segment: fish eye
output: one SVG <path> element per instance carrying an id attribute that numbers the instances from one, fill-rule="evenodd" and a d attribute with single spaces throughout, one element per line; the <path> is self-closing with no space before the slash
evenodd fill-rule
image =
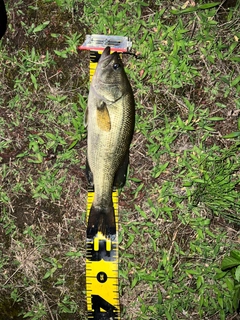
<path id="1" fill-rule="evenodd" d="M 122 66 L 118 63 L 114 63 L 113 65 L 113 69 L 116 70 L 120 68 Z"/>

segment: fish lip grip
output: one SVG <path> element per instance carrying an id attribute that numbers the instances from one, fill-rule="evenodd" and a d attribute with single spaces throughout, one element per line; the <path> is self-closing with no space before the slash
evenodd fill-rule
<path id="1" fill-rule="evenodd" d="M 87 304 L 88 320 L 120 320 L 119 284 L 118 275 L 118 265 L 119 261 L 118 254 L 118 191 L 113 190 L 112 197 L 115 219 L 115 223 L 116 233 L 105 237 L 101 232 L 97 232 L 93 237 L 86 237 L 86 292 Z M 95 34 L 91 35 L 87 35 L 83 44 L 77 48 L 80 50 L 90 50 L 90 82 L 95 71 L 98 61 L 106 46 L 110 46 L 111 52 L 128 53 L 132 47 L 132 43 L 128 37 L 109 35 L 102 35 Z M 90 184 L 91 177 L 87 177 L 89 178 L 88 196 L 87 199 L 87 223 L 94 196 L 94 187 Z"/>
<path id="2" fill-rule="evenodd" d="M 80 50 L 102 51 L 106 48 L 104 47 L 110 46 L 111 50 L 111 52 L 115 51 L 116 52 L 129 52 L 132 46 L 132 43 L 128 37 L 111 35 L 103 35 L 93 34 L 91 35 L 86 35 L 86 37 L 84 43 L 80 46 L 77 48 Z"/>

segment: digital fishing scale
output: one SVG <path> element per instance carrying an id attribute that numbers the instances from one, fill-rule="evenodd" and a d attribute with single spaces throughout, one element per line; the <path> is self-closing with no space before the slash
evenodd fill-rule
<path id="1" fill-rule="evenodd" d="M 120 320 L 119 284 L 118 281 L 118 191 L 113 190 L 112 197 L 114 209 L 116 228 L 116 234 L 106 237 L 99 231 L 92 239 L 87 237 L 86 244 L 86 292 L 88 320 Z M 132 44 L 127 37 L 119 36 L 91 35 L 87 35 L 83 44 L 77 48 L 80 50 L 90 50 L 90 81 L 91 81 L 99 59 L 105 47 L 110 46 L 111 48 L 111 52 L 120 52 L 118 53 L 128 52 L 131 48 Z M 94 196 L 94 188 L 89 186 L 87 200 L 87 223 Z"/>

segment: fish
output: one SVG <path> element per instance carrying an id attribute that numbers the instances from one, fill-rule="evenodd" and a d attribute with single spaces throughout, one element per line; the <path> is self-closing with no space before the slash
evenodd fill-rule
<path id="1" fill-rule="evenodd" d="M 88 219 L 87 228 L 87 238 L 93 238 L 100 231 L 105 236 L 110 237 L 116 233 L 116 227 L 112 194 L 113 188 L 122 188 L 126 182 L 126 178 L 129 161 L 129 150 L 134 131 L 135 119 L 135 104 L 133 91 L 125 71 L 121 58 L 117 52 L 111 54 L 109 45 L 104 50 L 100 58 L 91 82 L 89 92 L 87 107 L 85 114 L 85 126 L 87 126 L 87 150 L 86 173 L 89 185 L 94 186 L 94 196 Z"/>

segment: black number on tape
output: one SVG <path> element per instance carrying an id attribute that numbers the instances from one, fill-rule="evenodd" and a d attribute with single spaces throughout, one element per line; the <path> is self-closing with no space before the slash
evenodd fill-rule
<path id="1" fill-rule="evenodd" d="M 108 302 L 104 299 L 98 295 L 92 295 L 92 309 L 94 310 L 93 312 L 89 312 L 89 316 L 93 316 L 93 319 L 96 320 L 115 320 L 119 319 L 118 317 L 119 313 L 116 307 L 115 307 Z M 106 312 L 101 312 L 100 309 L 106 310 L 104 311 Z"/>

